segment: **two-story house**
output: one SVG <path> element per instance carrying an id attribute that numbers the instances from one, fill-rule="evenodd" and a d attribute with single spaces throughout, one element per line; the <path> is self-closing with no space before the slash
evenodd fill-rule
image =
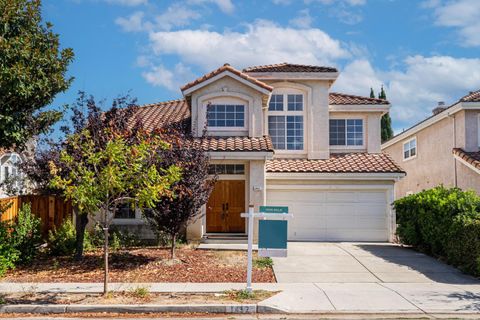
<path id="1" fill-rule="evenodd" d="M 218 174 L 219 179 L 204 210 L 204 215 L 187 227 L 187 238 L 198 239 L 221 235 L 246 235 L 246 221 L 240 215 L 251 203 L 257 209 L 262 205 L 288 206 L 294 217 L 289 223 L 288 240 L 314 240 L 388 241 L 394 232 L 395 218 L 390 205 L 394 198 L 394 183 L 405 175 L 403 170 L 387 155 L 380 152 L 380 118 L 389 110 L 390 104 L 384 100 L 329 92 L 339 73 L 335 68 L 282 63 L 274 65 L 251 67 L 240 71 L 227 64 L 181 87 L 183 99 L 142 106 L 139 113 L 148 127 L 153 128 L 174 122 L 188 122 L 194 135 L 200 137 L 205 127 L 208 137 L 202 143 L 211 158 L 212 170 Z"/>
<path id="2" fill-rule="evenodd" d="M 473 189 L 480 195 L 480 154 L 479 150 L 480 140 L 480 90 L 470 93 L 448 107 L 442 102 L 434 109 L 430 117 L 397 135 L 382 145 L 382 151 L 388 154 L 407 171 L 407 176 L 396 184 L 396 197 L 398 198 L 443 184 L 447 187 L 458 187 L 465 190 Z"/>

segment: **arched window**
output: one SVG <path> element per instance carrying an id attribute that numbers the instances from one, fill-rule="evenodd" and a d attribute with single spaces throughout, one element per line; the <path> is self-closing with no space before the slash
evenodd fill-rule
<path id="1" fill-rule="evenodd" d="M 0 156 L 0 183 L 4 183 L 7 179 L 11 179 L 18 177 L 20 174 L 18 168 L 18 166 L 22 161 L 21 157 L 16 153 L 8 153 Z M 20 187 L 20 179 L 15 179 L 15 187 Z"/>

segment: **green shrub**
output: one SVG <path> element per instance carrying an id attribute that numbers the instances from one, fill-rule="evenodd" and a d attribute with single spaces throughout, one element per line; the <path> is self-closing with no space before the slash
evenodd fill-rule
<path id="1" fill-rule="evenodd" d="M 261 269 L 265 268 L 269 268 L 273 267 L 273 260 L 269 257 L 260 257 L 254 260 L 253 259 L 253 263 L 254 267 Z"/>
<path id="2" fill-rule="evenodd" d="M 397 233 L 401 242 L 416 247 L 429 254 L 442 257 L 449 263 L 458 267 L 462 270 L 480 277 L 480 197 L 471 191 L 465 192 L 457 188 L 448 189 L 441 186 L 402 198 L 394 202 L 394 207 L 396 211 L 398 224 Z"/>
<path id="3" fill-rule="evenodd" d="M 71 220 L 67 219 L 62 223 L 60 227 L 49 231 L 48 240 L 48 246 L 50 254 L 56 256 L 64 256 L 73 255 L 76 250 L 76 228 Z M 85 231 L 83 246 L 85 251 L 91 251 L 94 247 L 91 241 L 91 237 L 89 233 Z"/>
<path id="4" fill-rule="evenodd" d="M 117 230 L 114 226 L 109 231 L 109 248 L 113 251 L 117 251 L 123 248 L 127 248 L 141 245 L 142 243 L 138 236 L 131 232 Z M 89 240 L 92 247 L 98 248 L 103 247 L 104 243 L 104 232 L 102 228 L 98 225 L 96 225 L 93 231 L 89 235 Z"/>
<path id="5" fill-rule="evenodd" d="M 9 229 L 9 224 L 5 222 L 0 222 L 0 277 L 4 276 L 5 273 L 10 269 L 14 269 L 17 261 L 19 257 L 19 252 L 12 246 Z"/>
<path id="6" fill-rule="evenodd" d="M 30 204 L 24 204 L 19 211 L 16 221 L 14 223 L 10 237 L 11 244 L 19 252 L 18 263 L 25 264 L 33 260 L 38 252 L 39 245 L 41 244 L 41 220 L 32 214 Z"/>
<path id="7" fill-rule="evenodd" d="M 74 226 L 71 220 L 67 219 L 61 224 L 59 228 L 55 228 L 49 231 L 48 238 L 48 242 L 49 254 L 57 256 L 74 255 L 76 248 L 76 231 Z"/>

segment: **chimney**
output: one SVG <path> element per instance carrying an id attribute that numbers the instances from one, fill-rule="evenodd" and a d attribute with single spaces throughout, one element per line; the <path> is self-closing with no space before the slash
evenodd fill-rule
<path id="1" fill-rule="evenodd" d="M 445 110 L 446 110 L 445 102 L 441 101 L 439 102 L 438 103 L 437 107 L 435 107 L 432 111 L 433 115 L 436 115 L 440 113 Z"/>

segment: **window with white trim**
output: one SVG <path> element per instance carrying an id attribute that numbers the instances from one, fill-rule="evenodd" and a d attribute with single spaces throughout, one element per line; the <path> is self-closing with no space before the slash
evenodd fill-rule
<path id="1" fill-rule="evenodd" d="M 207 107 L 207 121 L 208 127 L 237 127 L 241 128 L 245 127 L 245 105 L 221 104 L 209 104 Z"/>
<path id="2" fill-rule="evenodd" d="M 210 165 L 209 166 L 209 174 L 218 174 L 218 175 L 222 174 L 237 175 L 241 175 L 245 174 L 245 165 L 243 164 L 212 164 Z"/>
<path id="3" fill-rule="evenodd" d="M 364 138 L 363 119 L 329 119 L 329 142 L 330 146 L 363 146 L 364 142 Z"/>
<path id="4" fill-rule="evenodd" d="M 269 105 L 268 128 L 269 134 L 275 149 L 280 150 L 304 150 L 304 98 L 303 94 L 287 94 L 276 94 L 272 95 Z"/>
<path id="5" fill-rule="evenodd" d="M 20 157 L 17 153 L 7 153 L 0 157 L 0 183 L 2 183 L 9 179 L 13 179 L 19 177 L 20 173 L 19 174 L 18 166 L 22 161 Z M 14 181 L 16 187 L 20 187 L 20 180 Z"/>
<path id="6" fill-rule="evenodd" d="M 416 156 L 417 152 L 417 147 L 416 138 L 414 138 L 408 141 L 403 144 L 403 159 L 405 160 Z"/>

